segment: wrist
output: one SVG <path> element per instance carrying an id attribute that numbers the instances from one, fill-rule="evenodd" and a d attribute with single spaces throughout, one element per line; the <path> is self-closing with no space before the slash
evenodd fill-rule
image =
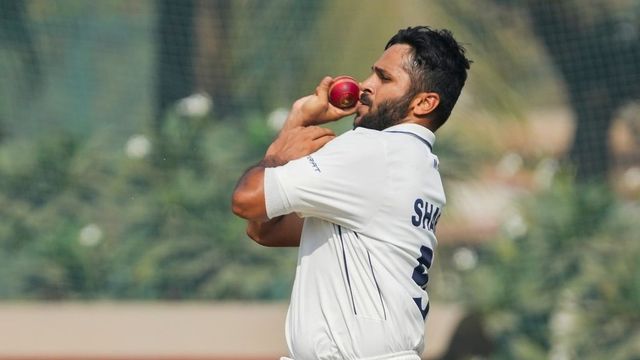
<path id="1" fill-rule="evenodd" d="M 302 110 L 301 106 L 296 103 L 292 108 L 282 129 L 291 129 L 297 127 L 305 127 L 309 125 L 309 121 Z"/>
<path id="2" fill-rule="evenodd" d="M 286 130 L 291 129 L 298 127 L 302 127 L 306 126 L 303 118 L 300 113 L 295 113 L 292 111 L 282 127 L 282 130 Z"/>

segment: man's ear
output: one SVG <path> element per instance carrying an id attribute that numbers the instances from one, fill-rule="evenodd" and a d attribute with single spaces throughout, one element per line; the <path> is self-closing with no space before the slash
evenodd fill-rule
<path id="1" fill-rule="evenodd" d="M 428 115 L 434 111 L 438 106 L 440 102 L 440 98 L 438 93 L 432 92 L 421 92 L 416 95 L 412 101 L 411 108 L 413 112 L 416 117 L 424 117 Z"/>

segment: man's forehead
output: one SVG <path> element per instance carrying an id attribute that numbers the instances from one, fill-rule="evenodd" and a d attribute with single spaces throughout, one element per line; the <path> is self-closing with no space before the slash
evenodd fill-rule
<path id="1" fill-rule="evenodd" d="M 409 56 L 411 52 L 411 47 L 406 44 L 395 44 L 388 48 L 384 52 L 379 59 L 375 62 L 374 67 L 378 68 L 391 73 L 397 73 L 399 72 L 406 73 L 404 65 L 407 60 L 407 56 Z"/>

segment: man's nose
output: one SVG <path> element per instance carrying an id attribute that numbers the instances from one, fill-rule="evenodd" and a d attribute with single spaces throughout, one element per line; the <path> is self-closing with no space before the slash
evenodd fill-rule
<path id="1" fill-rule="evenodd" d="M 374 93 L 373 88 L 371 82 L 371 77 L 368 78 L 359 84 L 360 85 L 360 89 L 362 93 L 367 92 L 365 93 L 373 94 Z"/>

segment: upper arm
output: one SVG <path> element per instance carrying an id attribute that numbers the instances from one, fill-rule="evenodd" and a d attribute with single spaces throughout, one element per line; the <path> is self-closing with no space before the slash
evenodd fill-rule
<path id="1" fill-rule="evenodd" d="M 387 176 L 385 148 L 378 137 L 360 133 L 359 134 L 349 133 L 349 135 L 337 138 L 318 151 L 306 157 L 292 161 L 281 167 L 266 169 L 264 174 L 266 202 L 266 210 L 270 218 L 294 212 L 304 217 L 315 217 L 348 227 L 355 230 L 363 228 L 378 209 L 384 198 L 379 190 L 386 188 Z"/>
<path id="2" fill-rule="evenodd" d="M 247 228 L 247 235 L 261 245 L 270 247 L 299 246 L 304 220 L 295 214 L 288 214 L 269 220 L 265 222 L 249 221 Z"/>

